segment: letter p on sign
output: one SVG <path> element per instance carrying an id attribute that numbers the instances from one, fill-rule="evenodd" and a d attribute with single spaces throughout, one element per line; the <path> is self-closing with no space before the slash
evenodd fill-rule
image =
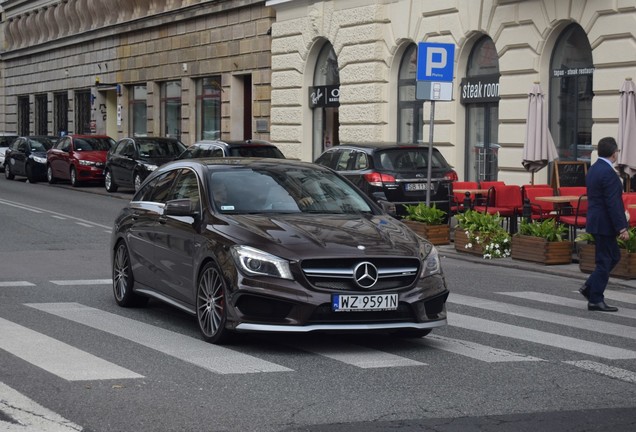
<path id="1" fill-rule="evenodd" d="M 454 56 L 455 44 L 429 43 L 420 42 L 418 45 L 418 53 L 416 77 L 418 81 L 453 82 Z"/>

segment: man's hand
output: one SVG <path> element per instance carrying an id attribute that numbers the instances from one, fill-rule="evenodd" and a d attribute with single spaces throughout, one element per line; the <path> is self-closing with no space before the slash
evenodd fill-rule
<path id="1" fill-rule="evenodd" d="M 314 204 L 314 202 L 313 198 L 309 197 L 302 197 L 298 202 L 299 206 L 303 208 L 310 206 L 313 204 Z"/>
<path id="2" fill-rule="evenodd" d="M 629 239 L 629 232 L 625 229 L 623 229 L 619 234 L 619 238 L 624 241 L 630 240 Z"/>

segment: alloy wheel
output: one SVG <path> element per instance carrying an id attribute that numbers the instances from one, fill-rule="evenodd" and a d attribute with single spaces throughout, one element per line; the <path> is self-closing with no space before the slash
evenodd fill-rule
<path id="1" fill-rule="evenodd" d="M 205 340 L 214 343 L 221 343 L 228 339 L 229 331 L 225 327 L 227 316 L 227 308 L 224 281 L 218 267 L 212 263 L 207 263 L 199 278 L 197 293 L 197 317 L 200 329 Z"/>
<path id="2" fill-rule="evenodd" d="M 70 180 L 71 184 L 73 187 L 77 187 L 78 186 L 77 175 L 75 168 L 72 167 L 70 171 Z"/>
<path id="3" fill-rule="evenodd" d="M 141 177 L 139 174 L 135 174 L 134 177 L 134 189 L 136 193 L 140 188 L 142 182 Z"/>
<path id="4" fill-rule="evenodd" d="M 114 182 L 112 178 L 112 174 L 110 170 L 106 170 L 104 183 L 105 187 L 108 192 L 116 192 L 118 187 L 117 186 Z"/>
<path id="5" fill-rule="evenodd" d="M 113 261 L 112 277 L 113 281 L 113 292 L 117 304 L 123 307 L 138 306 L 143 304 L 148 301 L 147 297 L 137 295 L 133 292 L 134 280 L 130 263 L 130 256 L 127 248 L 124 242 L 120 241 L 117 245 Z"/>
<path id="6" fill-rule="evenodd" d="M 55 178 L 53 174 L 52 168 L 49 164 L 49 166 L 47 166 L 47 179 L 48 183 L 52 184 L 55 183 Z"/>

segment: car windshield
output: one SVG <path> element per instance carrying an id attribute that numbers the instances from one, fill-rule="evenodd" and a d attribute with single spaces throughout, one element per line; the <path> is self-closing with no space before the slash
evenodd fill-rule
<path id="1" fill-rule="evenodd" d="M 53 142 L 45 138 L 38 138 L 36 139 L 31 139 L 30 142 L 31 151 L 34 152 L 44 152 L 53 147 Z"/>
<path id="2" fill-rule="evenodd" d="M 382 151 L 376 154 L 376 166 L 380 169 L 398 172 L 402 172 L 427 169 L 428 165 L 428 148 L 415 148 L 394 149 Z M 443 168 L 449 166 L 438 151 L 433 151 L 432 156 L 432 168 Z"/>
<path id="3" fill-rule="evenodd" d="M 253 157 L 276 158 L 285 158 L 281 151 L 277 148 L 273 146 L 260 146 L 242 146 L 230 148 L 229 152 L 230 156 L 243 157 Z"/>
<path id="4" fill-rule="evenodd" d="M 256 168 L 241 167 L 213 172 L 210 177 L 210 194 L 216 208 L 222 213 L 354 213 L 372 213 L 371 207 L 359 192 L 332 172 L 301 167 L 279 166 L 269 166 Z"/>
<path id="5" fill-rule="evenodd" d="M 114 140 L 107 138 L 79 138 L 74 141 L 76 151 L 108 151 L 114 144 Z"/>
<path id="6" fill-rule="evenodd" d="M 139 152 L 142 157 L 155 157 L 159 158 L 164 157 L 176 157 L 184 151 L 186 147 L 181 143 L 177 141 L 145 141 L 138 141 L 139 147 Z"/>

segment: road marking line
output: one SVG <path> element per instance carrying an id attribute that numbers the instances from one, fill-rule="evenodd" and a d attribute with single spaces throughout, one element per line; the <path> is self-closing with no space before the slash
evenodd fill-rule
<path id="1" fill-rule="evenodd" d="M 0 282 L 0 287 L 11 287 L 30 286 L 34 286 L 36 285 L 27 281 L 3 281 L 5 282 Z"/>
<path id="2" fill-rule="evenodd" d="M 138 378 L 143 378 L 143 376 L 126 369 L 40 333 L 4 319 L 0 318 L 0 348 L 15 355 L 32 364 L 64 379 L 70 381 L 115 379 Z"/>
<path id="3" fill-rule="evenodd" d="M 586 309 L 586 302 L 583 297 L 579 295 L 580 299 L 574 299 L 536 292 L 529 292 L 500 292 L 498 294 L 530 300 L 544 303 L 557 304 L 560 306 L 570 307 L 580 309 Z M 636 310 L 632 310 L 623 308 L 619 308 L 619 311 L 611 313 L 612 316 L 617 316 L 627 318 L 636 319 Z M 595 316 L 598 313 L 594 313 Z"/>
<path id="4" fill-rule="evenodd" d="M 564 361 L 564 363 L 568 364 L 590 371 L 594 372 L 616 379 L 630 383 L 636 384 L 636 373 L 631 371 L 587 360 L 580 361 Z"/>
<path id="5" fill-rule="evenodd" d="M 316 354 L 347 364 L 364 369 L 396 367 L 415 366 L 426 366 L 427 364 L 410 359 L 385 352 L 362 346 L 338 341 L 331 339 L 327 341 L 300 342 L 287 345 L 298 349 Z"/>
<path id="6" fill-rule="evenodd" d="M 495 301 L 488 300 L 475 297 L 453 294 L 449 300 L 449 303 L 458 304 L 521 317 L 577 328 L 588 331 L 617 336 L 626 338 L 636 340 L 636 332 L 632 326 L 611 323 L 592 319 L 573 316 L 521 306 Z"/>
<path id="7" fill-rule="evenodd" d="M 429 335 L 418 342 L 436 349 L 439 349 L 489 363 L 500 362 L 537 361 L 544 361 L 539 358 L 479 344 L 464 340 L 454 339 L 437 335 Z"/>
<path id="8" fill-rule="evenodd" d="M 277 364 L 264 360 L 223 347 L 207 343 L 202 340 L 193 338 L 171 331 L 76 303 L 41 303 L 25 305 L 120 337 L 216 373 L 223 374 L 236 374 L 266 372 L 286 372 L 292 370 Z"/>
<path id="9" fill-rule="evenodd" d="M 20 204 L 12 203 L 8 201 L 2 200 L 0 200 L 0 203 L 2 203 L 6 205 L 29 211 L 35 213 L 41 214 L 44 211 L 37 210 Z"/>
<path id="10" fill-rule="evenodd" d="M 51 215 L 51 217 L 61 220 L 65 220 L 68 218 L 64 217 L 55 215 Z"/>
<path id="11" fill-rule="evenodd" d="M 76 222 L 78 221 L 74 222 L 78 225 L 89 228 L 94 228 L 94 225 L 81 222 Z"/>
<path id="12" fill-rule="evenodd" d="M 521 340 L 562 349 L 607 359 L 636 359 L 636 352 L 624 349 L 574 338 L 527 328 L 465 315 L 448 312 L 448 322 L 450 326 Z"/>
<path id="13" fill-rule="evenodd" d="M 108 285 L 112 284 L 112 279 L 93 279 L 89 280 L 55 280 L 49 281 L 56 285 L 65 286 L 88 285 Z"/>
<path id="14" fill-rule="evenodd" d="M 15 423 L 1 422 L 2 430 L 9 432 L 24 432 L 28 431 L 51 432 L 74 432 L 83 431 L 82 427 L 69 421 L 58 414 L 40 405 L 34 401 L 10 387 L 0 382 L 0 411 L 7 414 Z"/>
<path id="15" fill-rule="evenodd" d="M 24 205 L 26 204 L 17 203 L 5 200 L 0 200 L 0 202 L 10 206 L 21 208 L 35 213 L 47 213 L 53 216 L 57 216 L 61 217 L 91 224 L 92 226 L 101 227 L 107 229 L 112 229 L 112 226 L 104 225 L 83 219 L 72 216 L 32 206 Z"/>

